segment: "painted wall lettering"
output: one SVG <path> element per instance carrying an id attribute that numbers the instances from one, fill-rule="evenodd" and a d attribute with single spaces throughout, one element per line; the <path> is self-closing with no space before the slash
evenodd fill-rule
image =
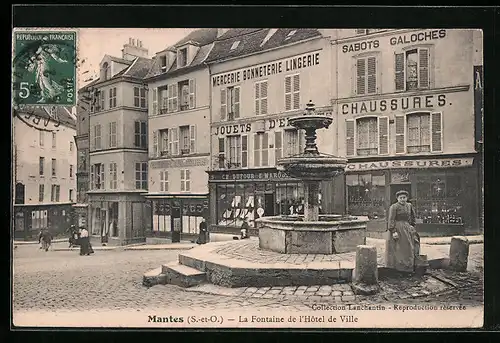
<path id="1" fill-rule="evenodd" d="M 390 44 L 394 46 L 395 45 L 408 44 L 410 43 L 423 42 L 445 38 L 447 33 L 445 29 L 440 29 L 438 30 L 431 30 L 423 32 L 414 33 L 396 36 L 390 38 Z"/>
<path id="2" fill-rule="evenodd" d="M 320 64 L 320 51 L 306 54 L 255 66 L 212 76 L 212 83 L 213 87 L 233 84 L 268 76 L 301 69 L 307 68 L 312 66 L 316 66 Z"/>
<path id="3" fill-rule="evenodd" d="M 432 95 L 408 97 L 392 99 L 374 100 L 342 104 L 341 107 L 342 114 L 346 115 L 350 114 L 354 115 L 361 114 L 379 112 L 394 111 L 416 109 L 429 109 L 437 107 L 444 107 L 446 104 L 446 94 L 441 94 L 439 95 Z"/>
<path id="4" fill-rule="evenodd" d="M 380 45 L 379 40 L 373 40 L 371 41 L 367 41 L 354 43 L 350 44 L 346 44 L 342 46 L 342 51 L 343 53 L 354 52 L 364 51 L 378 48 Z"/>
<path id="5" fill-rule="evenodd" d="M 251 131 L 252 127 L 251 123 L 246 124 L 225 125 L 223 126 L 216 127 L 215 126 L 213 135 L 224 135 L 237 134 L 246 133 Z"/>

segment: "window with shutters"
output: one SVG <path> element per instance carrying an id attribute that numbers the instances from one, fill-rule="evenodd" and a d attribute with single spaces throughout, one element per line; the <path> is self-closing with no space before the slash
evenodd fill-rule
<path id="1" fill-rule="evenodd" d="M 181 150 L 181 154 L 188 154 L 194 152 L 195 142 L 195 127 L 193 126 L 185 125 L 187 126 L 183 126 L 179 127 L 180 136 Z"/>
<path id="2" fill-rule="evenodd" d="M 430 48 L 414 48 L 401 53 L 397 53 L 395 56 L 395 86 L 396 90 L 407 90 L 407 91 L 430 88 Z"/>
<path id="3" fill-rule="evenodd" d="M 180 99 L 179 103 L 180 103 L 179 109 L 180 111 L 184 111 L 190 108 L 189 105 L 189 100 L 190 96 L 189 89 L 189 80 L 185 80 L 178 83 L 178 94 L 180 94 Z"/>
<path id="4" fill-rule="evenodd" d="M 169 130 L 167 129 L 163 129 L 158 131 L 158 140 L 159 152 L 160 156 L 168 156 L 169 154 L 170 149 L 169 138 Z"/>
<path id="5" fill-rule="evenodd" d="M 407 116 L 407 140 L 406 138 L 407 146 L 407 153 L 411 153 L 430 152 L 431 144 L 430 138 L 431 134 L 430 125 L 430 113 L 413 113 L 408 115 Z"/>
<path id="6" fill-rule="evenodd" d="M 104 189 L 104 164 L 100 163 L 92 165 L 91 166 L 91 189 Z"/>
<path id="7" fill-rule="evenodd" d="M 239 135 L 237 136 L 228 136 L 227 139 L 227 144 L 226 167 L 231 168 L 237 168 L 241 167 L 241 136 Z"/>
<path id="8" fill-rule="evenodd" d="M 59 202 L 60 200 L 60 185 L 52 185 L 51 190 L 51 201 L 54 202 Z"/>
<path id="9" fill-rule="evenodd" d="M 169 146 L 168 150 L 171 155 L 179 155 L 179 129 L 177 128 L 174 128 L 170 129 L 168 137 L 169 141 Z"/>
<path id="10" fill-rule="evenodd" d="M 275 131 L 274 136 L 274 149 L 275 161 L 275 165 L 277 165 L 279 158 L 280 160 L 283 156 L 283 133 L 280 131 Z"/>
<path id="11" fill-rule="evenodd" d="M 109 89 L 109 108 L 113 108 L 117 106 L 117 88 L 115 87 Z M 104 95 L 103 98 L 104 100 Z"/>
<path id="12" fill-rule="evenodd" d="M 401 115 L 396 115 L 395 118 L 395 128 L 396 150 L 396 154 L 403 154 L 406 152 L 405 141 L 405 116 Z"/>
<path id="13" fill-rule="evenodd" d="M 147 190 L 147 177 L 148 163 L 146 162 L 139 162 L 135 163 L 135 181 L 136 185 L 135 187 L 136 189 Z"/>
<path id="14" fill-rule="evenodd" d="M 356 94 L 358 95 L 373 94 L 377 93 L 378 89 L 377 84 L 377 59 L 374 55 L 369 57 L 357 58 L 356 61 Z"/>
<path id="15" fill-rule="evenodd" d="M 168 89 L 166 88 L 162 88 L 158 91 L 160 91 L 160 114 L 166 114 L 169 110 L 169 104 L 170 104 L 168 96 Z"/>
<path id="16" fill-rule="evenodd" d="M 302 130 L 297 130 L 293 129 L 291 130 L 285 130 L 284 133 L 285 157 L 292 156 L 299 154 L 305 146 L 305 138 L 304 134 Z"/>
<path id="17" fill-rule="evenodd" d="M 240 117 L 240 87 L 234 86 L 236 87 L 229 87 L 226 89 L 227 97 L 226 102 L 227 120 L 231 121 Z M 222 107 L 222 98 L 221 100 L 221 107 Z M 221 112 L 222 112 L 222 108 L 221 108 Z"/>
<path id="18" fill-rule="evenodd" d="M 168 171 L 164 170 L 166 171 L 160 171 L 160 188 L 161 192 L 168 192 L 169 190 L 169 186 L 168 175 L 169 177 Z"/>
<path id="19" fill-rule="evenodd" d="M 248 136 L 244 135 L 242 136 L 241 137 L 241 167 L 243 168 L 247 168 L 248 166 Z"/>
<path id="20" fill-rule="evenodd" d="M 168 85 L 168 112 L 176 112 L 178 109 L 178 84 Z"/>
<path id="21" fill-rule="evenodd" d="M 112 148 L 116 148 L 117 146 L 117 123 L 115 122 L 110 122 L 108 128 L 108 137 L 109 147 Z"/>
<path id="22" fill-rule="evenodd" d="M 69 177 L 72 178 L 74 177 L 74 166 L 70 164 L 69 167 Z"/>
<path id="23" fill-rule="evenodd" d="M 218 141 L 218 168 L 220 169 L 224 169 L 226 164 L 225 157 L 225 139 L 223 138 L 219 138 Z"/>
<path id="24" fill-rule="evenodd" d="M 152 110 L 151 115 L 157 115 L 159 111 L 158 110 L 158 88 L 154 87 L 156 88 L 153 88 L 152 97 Z"/>
<path id="25" fill-rule="evenodd" d="M 147 107 L 146 98 L 147 94 L 146 93 L 146 89 L 142 87 L 134 87 L 134 106 L 137 107 L 141 108 L 145 108 Z"/>
<path id="26" fill-rule="evenodd" d="M 435 113 L 431 113 L 431 151 L 434 152 L 439 152 L 443 150 L 443 146 L 442 129 L 442 113 L 438 112 L 433 112 Z"/>
<path id="27" fill-rule="evenodd" d="M 117 178 L 117 164 L 115 163 L 110 163 L 109 166 L 109 188 L 112 189 L 117 189 L 117 183 L 118 185 Z"/>
<path id="28" fill-rule="evenodd" d="M 52 148 L 55 149 L 56 147 L 57 137 L 55 132 L 52 132 Z"/>
<path id="29" fill-rule="evenodd" d="M 194 109 L 196 106 L 196 86 L 195 81 L 196 80 L 192 79 L 190 80 L 189 81 L 189 107 L 190 109 Z"/>
<path id="30" fill-rule="evenodd" d="M 285 77 L 285 111 L 295 110 L 300 108 L 300 77 L 299 73 L 294 75 L 290 75 Z"/>
<path id="31" fill-rule="evenodd" d="M 56 176 L 57 168 L 57 160 L 53 158 L 51 161 L 51 165 L 52 173 L 51 172 L 52 177 L 55 177 Z"/>
<path id="32" fill-rule="evenodd" d="M 180 170 L 181 178 L 181 192 L 189 192 L 191 188 L 190 185 L 190 170 L 188 169 L 182 169 Z"/>
<path id="33" fill-rule="evenodd" d="M 266 80 L 264 81 L 256 82 L 255 85 L 255 111 L 256 115 L 264 115 L 268 114 L 268 81 Z"/>
<path id="34" fill-rule="evenodd" d="M 44 184 L 39 184 L 39 202 L 42 203 L 43 203 L 44 199 Z"/>
<path id="35" fill-rule="evenodd" d="M 389 119 L 390 118 L 381 116 L 379 117 L 378 118 L 378 128 L 379 142 L 378 147 L 380 156 L 381 155 L 385 155 L 389 153 Z"/>
<path id="36" fill-rule="evenodd" d="M 183 49 L 179 49 L 177 53 L 177 66 L 179 67 L 183 67 L 187 65 L 188 52 L 188 48 L 181 48 Z"/>
<path id="37" fill-rule="evenodd" d="M 376 117 L 364 117 L 356 120 L 356 139 L 357 141 L 356 152 L 358 156 L 378 155 L 378 121 Z"/>
<path id="38" fill-rule="evenodd" d="M 254 135 L 254 166 L 256 167 L 263 166 L 261 167 L 269 166 L 269 135 L 267 131 L 263 133 L 258 133 Z"/>
<path id="39" fill-rule="evenodd" d="M 102 140 L 101 139 L 101 126 L 102 125 L 98 124 L 94 126 L 94 148 L 95 150 L 102 149 L 102 143 L 101 145 Z"/>
<path id="40" fill-rule="evenodd" d="M 147 129 L 146 122 L 144 121 L 135 121 L 134 126 L 134 146 L 136 147 L 143 148 L 147 148 Z"/>
<path id="41" fill-rule="evenodd" d="M 44 176 L 44 170 L 45 158 L 43 157 L 39 157 L 39 176 Z"/>
<path id="42" fill-rule="evenodd" d="M 159 56 L 160 64 L 160 69 L 162 73 L 165 73 L 167 70 L 167 56 L 165 55 L 161 55 L 163 56 Z"/>

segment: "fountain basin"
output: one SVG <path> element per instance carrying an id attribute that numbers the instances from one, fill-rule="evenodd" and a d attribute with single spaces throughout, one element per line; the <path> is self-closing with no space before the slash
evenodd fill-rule
<path id="1" fill-rule="evenodd" d="M 322 180 L 331 178 L 339 173 L 344 171 L 347 161 L 346 159 L 334 156 L 320 154 L 314 155 L 302 154 L 304 155 L 292 156 L 280 159 L 278 163 L 278 168 L 281 169 L 286 170 L 291 176 L 305 180 Z"/>
<path id="2" fill-rule="evenodd" d="M 358 245 L 364 245 L 366 242 L 366 226 L 369 219 L 365 216 L 320 215 L 319 221 L 304 221 L 302 216 L 276 216 L 260 218 L 256 220 L 259 231 L 259 248 L 265 250 L 277 252 L 285 254 L 337 254 L 355 251 Z"/>

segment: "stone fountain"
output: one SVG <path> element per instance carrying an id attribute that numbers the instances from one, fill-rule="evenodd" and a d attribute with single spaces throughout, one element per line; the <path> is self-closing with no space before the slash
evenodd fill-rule
<path id="1" fill-rule="evenodd" d="M 321 181 L 331 179 L 336 175 L 343 172 L 347 163 L 347 159 L 320 153 L 316 143 L 316 130 L 328 128 L 334 120 L 330 117 L 316 114 L 314 105 L 311 100 L 307 105 L 304 114 L 289 119 L 289 123 L 297 129 L 305 131 L 306 146 L 303 153 L 297 155 L 284 158 L 278 161 L 278 168 L 284 170 L 291 176 L 303 181 L 305 201 L 304 212 L 303 216 L 282 215 L 257 219 L 259 231 L 259 245 L 260 249 L 291 254 L 335 254 L 355 251 L 357 245 L 365 245 L 367 217 L 357 217 L 346 215 L 319 215 L 319 189 Z"/>

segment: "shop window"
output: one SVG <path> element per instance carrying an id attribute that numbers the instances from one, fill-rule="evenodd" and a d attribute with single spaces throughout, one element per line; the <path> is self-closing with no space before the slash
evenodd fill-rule
<path id="1" fill-rule="evenodd" d="M 242 224 L 244 219 L 246 219 L 250 226 L 255 226 L 254 222 L 256 209 L 255 192 L 254 184 L 244 183 L 238 184 L 217 185 L 217 225 L 224 226 L 240 227 Z"/>
<path id="2" fill-rule="evenodd" d="M 385 218 L 385 198 L 386 188 L 385 175 L 382 173 L 370 173 L 368 174 L 350 174 L 346 175 L 347 194 L 348 206 L 348 213 L 355 215 L 363 215 L 368 216 L 372 219 Z"/>
<path id="3" fill-rule="evenodd" d="M 303 214 L 304 210 L 304 204 L 305 202 L 303 185 L 300 183 L 280 183 L 276 185 L 276 196 L 277 212 L 281 215 L 292 215 Z"/>
<path id="4" fill-rule="evenodd" d="M 461 175 L 452 175 L 440 174 L 442 175 L 422 176 L 417 176 L 417 186 L 415 199 L 412 199 L 415 205 L 418 222 L 426 224 L 463 224 L 464 220 L 461 201 L 463 191 Z"/>
<path id="5" fill-rule="evenodd" d="M 395 54 L 395 89 L 398 90 L 408 90 L 406 91 L 421 89 L 427 89 L 430 85 L 430 73 L 429 69 L 430 55 L 430 50 L 427 48 L 415 48 L 404 52 Z"/>
<path id="6" fill-rule="evenodd" d="M 355 66 L 356 66 L 356 94 L 358 95 L 373 94 L 377 93 L 377 59 L 374 55 L 369 57 L 357 58 Z"/>

